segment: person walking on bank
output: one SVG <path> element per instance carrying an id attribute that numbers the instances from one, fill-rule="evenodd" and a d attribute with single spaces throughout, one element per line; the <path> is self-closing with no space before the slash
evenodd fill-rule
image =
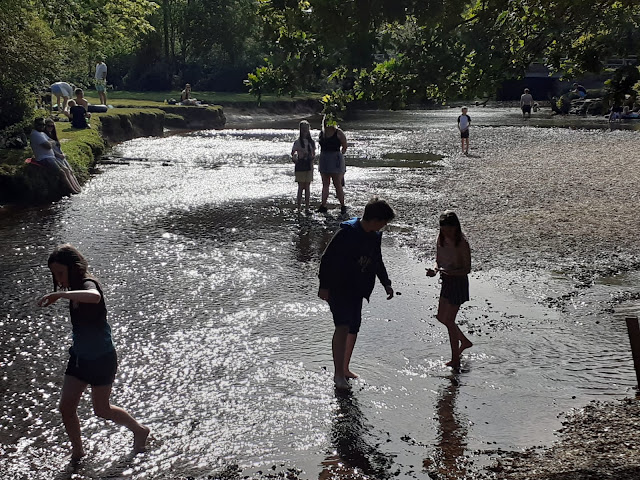
<path id="1" fill-rule="evenodd" d="M 520 105 L 522 113 L 524 119 L 527 113 L 529 118 L 531 117 L 531 112 L 533 105 L 533 98 L 528 88 L 525 88 L 520 100 Z"/>
<path id="2" fill-rule="evenodd" d="M 437 319 L 447 327 L 451 349 L 451 360 L 445 364 L 456 369 L 460 367 L 460 355 L 464 350 L 473 346 L 472 342 L 465 336 L 455 321 L 460 306 L 469 299 L 469 288 L 468 275 L 471 269 L 471 259 L 469 243 L 462 232 L 459 220 L 455 212 L 448 210 L 441 215 L 439 220 L 440 230 L 436 244 L 436 257 L 435 268 L 427 268 L 426 275 L 432 277 L 440 272 L 442 284 L 438 308 Z"/>
<path id="3" fill-rule="evenodd" d="M 305 196 L 305 212 L 308 213 L 310 205 L 310 185 L 313 180 L 313 162 L 315 155 L 315 143 L 310 134 L 310 125 L 308 121 L 304 120 L 299 123 L 299 137 L 294 143 L 292 149 L 292 158 L 295 165 L 295 180 L 298 184 L 297 201 L 297 205 L 298 211 L 300 211 L 303 191 Z"/>
<path id="4" fill-rule="evenodd" d="M 318 212 L 327 213 L 327 203 L 330 187 L 330 183 L 333 181 L 337 197 L 341 205 L 341 214 L 346 214 L 347 210 L 345 206 L 343 184 L 344 186 L 344 174 L 346 170 L 344 155 L 347 149 L 347 140 L 343 131 L 338 127 L 336 123 L 328 120 L 325 115 L 319 139 L 321 150 L 319 162 L 319 171 L 323 182 L 321 202 Z"/>
<path id="5" fill-rule="evenodd" d="M 101 105 L 107 105 L 106 89 L 107 87 L 107 66 L 104 61 L 102 57 L 96 65 L 95 78 L 95 82 L 96 90 L 99 95 Z"/>
<path id="6" fill-rule="evenodd" d="M 69 350 L 70 356 L 66 369 L 59 408 L 62 415 L 64 425 L 72 446 L 72 460 L 76 461 L 85 455 L 82 443 L 79 420 L 77 410 L 81 397 L 87 386 L 91 384 L 93 408 L 96 415 L 126 427 L 134 433 L 133 449 L 135 453 L 143 452 L 151 429 L 140 424 L 126 411 L 110 404 L 109 400 L 117 369 L 117 358 L 111 335 L 111 328 L 107 321 L 107 312 L 102 287 L 96 278 L 89 274 L 87 261 L 77 249 L 68 243 L 55 248 L 48 258 L 48 266 L 52 274 L 54 291 L 43 296 L 38 302 L 39 307 L 47 307 L 61 299 L 69 300 L 70 317 L 73 328 L 73 344 Z"/>
<path id="7" fill-rule="evenodd" d="M 351 371 L 349 365 L 361 323 L 361 312 L 364 298 L 369 299 L 375 285 L 376 275 L 384 287 L 389 299 L 393 298 L 394 292 L 382 258 L 381 248 L 382 228 L 395 217 L 395 213 L 385 200 L 374 197 L 366 205 L 362 219 L 353 218 L 340 224 L 340 228 L 329 243 L 322 256 L 318 275 L 320 282 L 318 296 L 329 303 L 335 326 L 332 342 L 332 350 L 334 366 L 334 382 L 337 389 L 349 389 L 348 378 L 357 378 L 356 374 Z"/>
<path id="8" fill-rule="evenodd" d="M 465 105 L 461 110 L 461 115 L 458 117 L 457 122 L 461 137 L 461 142 L 462 150 L 463 154 L 468 155 L 469 151 L 469 131 L 471 120 L 468 114 L 467 115 L 468 109 Z"/>

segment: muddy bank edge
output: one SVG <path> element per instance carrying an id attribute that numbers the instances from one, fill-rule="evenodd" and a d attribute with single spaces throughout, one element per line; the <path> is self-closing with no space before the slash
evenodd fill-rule
<path id="1" fill-rule="evenodd" d="M 80 183 L 84 183 L 89 177 L 90 170 L 109 146 L 134 138 L 152 136 L 163 136 L 164 128 L 183 129 L 223 129 L 226 121 L 222 106 L 190 107 L 175 105 L 165 105 L 154 108 L 117 108 L 103 114 L 93 114 L 91 121 L 91 128 L 83 130 L 73 129 L 69 122 L 57 122 L 56 129 L 63 149 Z M 62 180 L 43 167 L 24 163 L 25 159 L 33 156 L 30 148 L 13 150 L 1 150 L 0 155 L 0 205 L 9 204 L 36 205 L 58 200 L 68 193 Z"/>

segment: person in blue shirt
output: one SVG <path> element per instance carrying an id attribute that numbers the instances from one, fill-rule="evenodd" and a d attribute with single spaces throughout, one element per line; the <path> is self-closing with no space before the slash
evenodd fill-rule
<path id="1" fill-rule="evenodd" d="M 48 265 L 53 277 L 54 291 L 39 298 L 38 305 L 42 307 L 50 306 L 60 299 L 69 300 L 70 316 L 73 328 L 72 332 L 73 342 L 69 350 L 70 356 L 66 369 L 59 408 L 62 415 L 64 425 L 72 446 L 72 460 L 77 461 L 84 455 L 77 409 L 82 396 L 87 386 L 91 384 L 93 408 L 96 415 L 124 426 L 134 433 L 134 441 L 133 448 L 136 453 L 143 451 L 151 429 L 140 424 L 124 409 L 110 404 L 109 400 L 117 369 L 117 357 L 111 334 L 111 329 L 107 319 L 107 311 L 101 285 L 88 271 L 88 262 L 76 248 L 68 243 L 56 247 L 49 257 Z"/>
<path id="2" fill-rule="evenodd" d="M 358 378 L 350 369 L 349 365 L 361 323 L 361 313 L 364 297 L 368 300 L 373 290 L 376 276 L 386 290 L 388 300 L 394 297 L 394 292 L 382 258 L 381 247 L 382 229 L 395 217 L 395 213 L 385 200 L 374 197 L 367 204 L 362 218 L 353 218 L 340 224 L 340 228 L 329 243 L 322 256 L 318 275 L 320 282 L 318 296 L 328 302 L 333 317 L 335 328 L 332 341 L 332 348 L 334 367 L 334 382 L 337 389 L 349 389 L 348 378 Z"/>

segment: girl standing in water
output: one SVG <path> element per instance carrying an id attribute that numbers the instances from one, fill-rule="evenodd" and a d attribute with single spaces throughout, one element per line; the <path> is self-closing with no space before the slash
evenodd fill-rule
<path id="1" fill-rule="evenodd" d="M 327 203 L 329 195 L 330 185 L 332 180 L 336 191 L 336 195 L 341 205 L 341 214 L 346 214 L 347 210 L 345 203 L 343 185 L 344 187 L 344 176 L 346 169 L 344 155 L 347 149 L 347 140 L 343 131 L 333 122 L 324 117 L 322 128 L 319 139 L 321 150 L 319 162 L 319 171 L 321 175 L 323 186 L 322 191 L 321 204 L 317 211 L 323 213 L 327 213 Z"/>
<path id="2" fill-rule="evenodd" d="M 38 301 L 38 305 L 44 307 L 51 305 L 61 298 L 69 300 L 70 314 L 73 330 L 73 344 L 69 350 L 70 356 L 66 369 L 59 408 L 62 415 L 64 425 L 72 446 L 72 460 L 78 460 L 85 454 L 83 449 L 77 410 L 81 397 L 87 386 L 91 385 L 93 409 L 96 415 L 126 427 L 134 433 L 134 451 L 138 453 L 144 451 L 150 429 L 140 424 L 126 411 L 110 404 L 109 399 L 117 368 L 117 358 L 111 335 L 111 330 L 106 318 L 107 312 L 102 289 L 98 281 L 88 273 L 88 263 L 79 251 L 69 243 L 57 247 L 49 256 L 48 263 L 53 279 L 54 291 L 45 295 Z"/>
<path id="3" fill-rule="evenodd" d="M 315 143 L 310 134 L 310 124 L 305 119 L 299 123 L 299 137 L 294 143 L 292 149 L 292 158 L 295 165 L 295 180 L 298 184 L 297 201 L 298 212 L 300 211 L 303 191 L 305 195 L 305 211 L 309 214 L 310 198 L 310 185 L 313 179 L 313 162 L 315 155 Z"/>
<path id="4" fill-rule="evenodd" d="M 437 315 L 437 319 L 447 327 L 451 348 L 451 360 L 446 365 L 458 369 L 460 365 L 460 355 L 464 350 L 473 346 L 472 342 L 465 336 L 455 321 L 459 308 L 464 302 L 469 300 L 469 288 L 468 275 L 471 269 L 471 259 L 469 243 L 462 232 L 459 220 L 455 212 L 448 210 L 441 215 L 439 220 L 440 230 L 437 240 L 436 249 L 436 263 L 434 268 L 428 268 L 426 272 L 427 276 L 432 277 L 440 272 L 442 284 Z"/>

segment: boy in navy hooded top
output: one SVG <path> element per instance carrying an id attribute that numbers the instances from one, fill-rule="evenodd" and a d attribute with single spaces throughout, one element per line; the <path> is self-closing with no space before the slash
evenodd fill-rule
<path id="1" fill-rule="evenodd" d="M 320 285 L 318 296 L 328 302 L 333 316 L 335 327 L 332 344 L 334 367 L 334 381 L 337 388 L 342 389 L 350 388 L 347 379 L 358 377 L 348 368 L 361 322 L 361 313 L 363 298 L 369 299 L 377 276 L 384 287 L 390 300 L 394 294 L 382 257 L 381 248 L 382 228 L 395 217 L 395 213 L 385 200 L 374 197 L 367 203 L 362 219 L 356 218 L 343 222 L 322 255 L 319 273 Z"/>

